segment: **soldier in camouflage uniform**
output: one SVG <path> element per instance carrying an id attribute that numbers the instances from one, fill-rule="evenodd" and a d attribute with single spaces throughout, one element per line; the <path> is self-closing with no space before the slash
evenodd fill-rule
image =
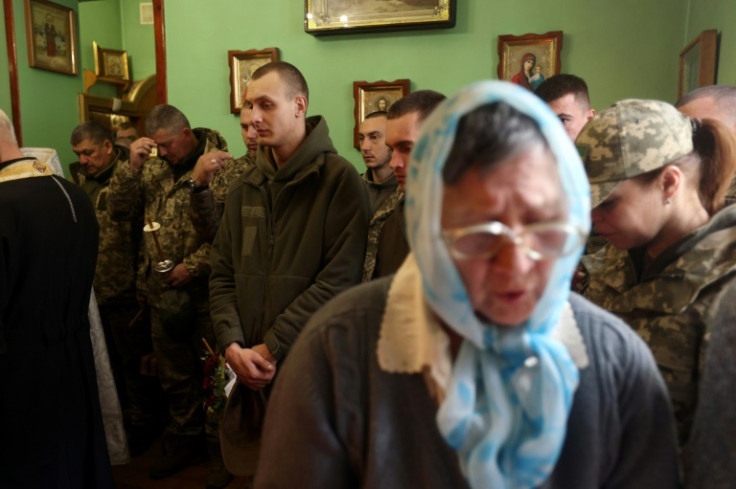
<path id="1" fill-rule="evenodd" d="M 201 192 L 194 193 L 191 200 L 192 210 L 192 219 L 197 231 L 209 241 L 213 240 L 217 231 L 224 208 L 225 197 L 230 186 L 247 168 L 255 164 L 255 157 L 258 148 L 257 131 L 250 122 L 251 114 L 251 108 L 244 105 L 241 109 L 240 115 L 241 135 L 248 150 L 246 154 L 234 160 L 226 160 L 221 170 L 205 161 L 195 166 L 192 174 L 192 178 L 197 186 L 209 188 Z"/>
<path id="2" fill-rule="evenodd" d="M 727 130 L 715 120 L 692 121 L 668 104 L 656 101 L 625 100 L 600 113 L 584 128 L 577 140 L 591 185 L 593 224 L 611 243 L 594 254 L 583 257 L 582 262 L 587 278 L 586 297 L 627 321 L 649 345 L 668 386 L 675 411 L 681 446 L 687 442 L 698 392 L 698 385 L 706 343 L 715 311 L 719 308 L 718 292 L 736 278 L 736 207 L 722 209 L 724 197 L 734 173 L 733 155 Z"/>
<path id="3" fill-rule="evenodd" d="M 437 105 L 445 99 L 444 95 L 431 90 L 421 90 L 408 95 L 394 103 L 389 109 L 385 140 L 386 144 L 391 150 L 391 159 L 389 164 L 394 173 L 398 186 L 379 206 L 370 221 L 367 242 L 366 256 L 364 261 L 362 281 L 364 282 L 396 272 L 408 253 L 409 247 L 406 237 L 403 209 L 404 205 L 404 188 L 409 159 L 414 144 L 424 121 Z"/>
<path id="4" fill-rule="evenodd" d="M 151 351 L 150 328 L 144 320 L 136 320 L 140 309 L 136 297 L 136 268 L 142 228 L 141 220 L 115 222 L 108 211 L 107 200 L 111 177 L 118 166 L 128 165 L 129 154 L 126 148 L 114 145 L 108 131 L 97 122 L 84 122 L 76 127 L 72 133 L 70 142 L 80 161 L 69 166 L 74 182 L 82 188 L 92 201 L 99 226 L 99 250 L 94 281 L 94 288 L 116 378 L 121 399 L 127 400 L 126 408 L 129 418 L 128 434 L 131 455 L 141 454 L 150 444 L 155 436 L 153 399 L 155 390 L 149 379 L 140 373 L 140 363 L 141 357 Z"/>
<path id="5" fill-rule="evenodd" d="M 138 276 L 138 289 L 151 307 L 152 338 L 161 386 L 168 397 L 171 422 L 164 433 L 162 461 L 150 469 L 149 475 L 153 478 L 165 477 L 201 459 L 204 451 L 204 424 L 201 357 L 204 350 L 202 338 L 214 345 L 214 335 L 209 317 L 208 288 L 210 242 L 197 232 L 192 222 L 190 203 L 192 195 L 207 189 L 195 184 L 191 177 L 193 169 L 198 162 L 222 168 L 230 158 L 225 140 L 215 131 L 202 128 L 191 129 L 188 120 L 177 108 L 159 104 L 147 115 L 145 131 L 150 136 L 138 139 L 131 146 L 130 164 L 121 166 L 113 177 L 108 202 L 114 217 L 145 218 L 147 222 L 161 224 L 157 233 L 160 251 L 151 232 L 144 233 L 144 253 Z M 154 267 L 164 259 L 173 260 L 174 268 L 166 273 L 158 273 Z M 208 436 L 216 436 L 214 421 L 208 424 Z M 217 458 L 215 441 L 208 444 L 212 457 Z M 152 148 L 158 148 L 158 157 L 151 157 Z"/>

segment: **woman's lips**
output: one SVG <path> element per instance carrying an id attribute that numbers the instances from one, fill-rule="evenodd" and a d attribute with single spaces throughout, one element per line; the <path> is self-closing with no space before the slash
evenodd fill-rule
<path id="1" fill-rule="evenodd" d="M 520 301 L 526 294 L 526 290 L 510 290 L 512 291 L 497 292 L 496 295 L 502 300 L 509 303 L 515 303 Z"/>

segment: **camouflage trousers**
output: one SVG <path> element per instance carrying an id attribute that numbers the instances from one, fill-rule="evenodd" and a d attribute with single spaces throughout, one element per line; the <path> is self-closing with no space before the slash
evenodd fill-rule
<path id="1" fill-rule="evenodd" d="M 216 344 L 215 337 L 210 318 L 206 295 L 191 294 L 194 311 L 192 331 L 184 335 L 178 334 L 173 335 L 163 324 L 157 307 L 151 307 L 151 334 L 160 384 L 168 401 L 168 408 L 171 420 L 166 432 L 173 435 L 191 436 L 201 434 L 206 430 L 208 437 L 216 435 L 219 422 L 215 419 L 205 419 L 203 381 L 203 357 L 206 351 L 202 338 L 212 345 Z"/>

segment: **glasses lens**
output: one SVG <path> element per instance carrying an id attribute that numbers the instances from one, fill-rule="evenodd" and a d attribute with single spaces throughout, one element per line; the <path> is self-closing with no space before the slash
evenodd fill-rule
<path id="1" fill-rule="evenodd" d="M 541 255 L 545 257 L 559 257 L 567 255 L 573 252 L 579 245 L 581 241 L 580 234 L 573 229 L 562 227 L 556 228 L 550 227 L 546 229 L 535 230 L 527 235 L 527 246 Z"/>
<path id="2" fill-rule="evenodd" d="M 501 246 L 505 237 L 485 232 L 477 232 L 464 235 L 454 240 L 451 245 L 451 249 L 457 258 L 473 258 L 485 256 L 495 253 Z"/>

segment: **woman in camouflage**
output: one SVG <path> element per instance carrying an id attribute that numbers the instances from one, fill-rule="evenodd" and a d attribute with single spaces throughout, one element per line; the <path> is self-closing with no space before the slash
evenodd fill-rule
<path id="1" fill-rule="evenodd" d="M 681 447 L 687 442 L 698 393 L 698 382 L 713 315 L 719 306 L 717 293 L 736 278 L 736 207 L 724 207 L 724 199 L 736 167 L 733 139 L 727 128 L 714 119 L 692 120 L 664 102 L 648 100 L 624 100 L 596 115 L 583 130 L 577 140 L 591 185 L 593 226 L 609 243 L 601 249 L 582 258 L 582 266 L 587 274 L 584 296 L 624 319 L 649 345 L 668 386 L 676 415 Z"/>

